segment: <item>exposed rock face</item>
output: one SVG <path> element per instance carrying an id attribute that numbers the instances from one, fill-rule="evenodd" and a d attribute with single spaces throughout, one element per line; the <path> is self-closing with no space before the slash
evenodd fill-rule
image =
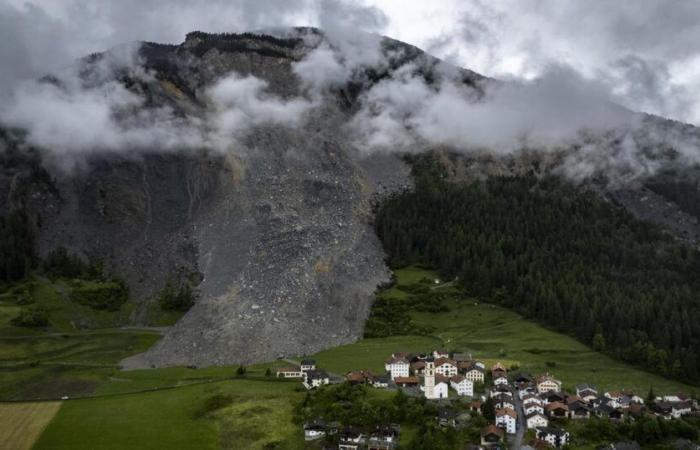
<path id="1" fill-rule="evenodd" d="M 144 152 L 134 155 L 102 155 L 89 158 L 80 170 L 47 183 L 36 180 L 26 185 L 31 209 L 42 212 L 40 246 L 43 254 L 60 244 L 86 255 L 104 257 L 111 269 L 127 280 L 134 298 L 142 303 L 133 316 L 134 323 L 142 322 L 148 303 L 170 277 L 196 277 L 200 300 L 149 352 L 126 360 L 125 367 L 250 363 L 287 355 L 303 355 L 360 338 L 377 285 L 390 280 L 381 245 L 371 227 L 371 202 L 374 195 L 408 185 L 408 170 L 397 156 L 364 157 L 353 148 L 342 126 L 352 112 L 352 95 L 342 90 L 328 93 L 306 124 L 300 127 L 258 126 L 225 152 Z M 291 68 L 309 49 L 299 40 L 231 36 L 218 38 L 194 32 L 181 46 L 144 44 L 141 50 L 146 66 L 158 74 L 153 81 L 130 86 L 152 104 L 166 105 L 187 114 L 197 114 L 208 106 L 202 92 L 217 79 L 232 72 L 267 80 L 271 92 L 286 99 L 301 95 L 299 83 Z M 10 197 L 10 177 L 2 192 Z"/>

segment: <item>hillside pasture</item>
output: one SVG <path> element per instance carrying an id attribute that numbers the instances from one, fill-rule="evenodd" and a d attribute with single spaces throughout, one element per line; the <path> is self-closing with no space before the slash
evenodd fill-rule
<path id="1" fill-rule="evenodd" d="M 61 406 L 61 402 L 36 402 L 34 403 L 0 403 L 0 448 L 4 449 L 21 450 L 27 450 L 31 449 L 36 441 L 59 410 Z"/>

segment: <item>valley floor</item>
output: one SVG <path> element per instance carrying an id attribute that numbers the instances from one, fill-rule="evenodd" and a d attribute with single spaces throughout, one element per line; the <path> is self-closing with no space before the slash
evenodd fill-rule
<path id="1" fill-rule="evenodd" d="M 156 331 L 116 329 L 58 333 L 27 332 L 9 325 L 12 305 L 0 304 L 0 401 L 59 400 L 67 396 L 58 409 L 58 403 L 17 403 L 44 413 L 0 414 L 0 431 L 25 420 L 36 431 L 34 449 L 139 449 L 162 448 L 224 449 L 305 448 L 301 428 L 292 422 L 293 408 L 305 395 L 299 381 L 281 381 L 265 375 L 267 368 L 287 364 L 280 361 L 248 367 L 246 375 L 236 376 L 236 367 L 178 368 L 120 371 L 116 363 L 127 355 L 144 351 L 160 337 Z M 367 339 L 314 354 L 318 367 L 341 375 L 351 370 L 366 369 L 382 372 L 385 358 L 396 351 L 423 352 L 441 347 L 467 352 L 488 364 L 497 361 L 530 373 L 554 372 L 567 389 L 584 382 L 596 384 L 601 390 L 632 389 L 644 395 L 652 385 L 656 394 L 696 391 L 699 387 L 686 385 L 639 370 L 598 353 L 567 336 L 550 331 L 507 310 L 467 298 L 450 298 L 446 313 L 411 312 L 412 323 L 433 331 L 423 334 Z M 398 285 L 411 285 L 425 278 L 434 279 L 435 273 L 415 268 L 397 271 Z M 12 448 L 29 448 L 26 442 L 31 433 L 22 433 Z M 395 287 L 382 295 L 399 298 L 405 293 Z M 227 398 L 225 403 L 212 406 L 213 400 Z M 447 282 L 435 289 L 454 289 Z M 410 439 L 411 430 L 407 428 L 402 440 Z M 0 403 L 0 408 L 16 407 L 12 404 Z M 49 423 L 44 430 L 41 420 Z"/>

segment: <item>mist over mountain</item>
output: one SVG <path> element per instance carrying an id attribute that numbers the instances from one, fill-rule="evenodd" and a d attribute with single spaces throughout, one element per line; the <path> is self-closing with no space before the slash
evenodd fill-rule
<path id="1" fill-rule="evenodd" d="M 405 43 L 371 33 L 326 32 L 312 28 L 285 28 L 238 34 L 189 33 L 181 45 L 142 43 L 122 46 L 86 57 L 66 69 L 20 85 L 0 111 L 3 130 L 0 183 L 3 213 L 21 208 L 42 219 L 36 222 L 40 255 L 62 245 L 83 256 L 104 258 L 109 270 L 125 278 L 138 305 L 130 320 L 142 324 L 148 307 L 168 280 L 187 280 L 195 285 L 199 300 L 150 352 L 124 362 L 127 367 L 248 363 L 291 355 L 308 354 L 361 337 L 376 287 L 390 279 L 384 253 L 372 227 L 372 201 L 412 185 L 402 154 L 431 150 L 459 155 L 461 163 L 453 168 L 456 179 L 471 179 L 510 174 L 555 174 L 614 200 L 642 218 L 663 223 L 682 238 L 694 243 L 699 235 L 696 217 L 686 209 L 668 202 L 670 194 L 648 188 L 649 181 L 685 174 L 698 162 L 698 130 L 692 126 L 631 111 L 609 101 L 603 89 L 562 66 L 531 82 L 501 82 L 449 64 Z"/>

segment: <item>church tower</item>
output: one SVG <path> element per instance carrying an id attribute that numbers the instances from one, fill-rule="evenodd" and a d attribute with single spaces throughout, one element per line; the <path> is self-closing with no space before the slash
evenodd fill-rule
<path id="1" fill-rule="evenodd" d="M 427 399 L 432 399 L 436 398 L 435 393 L 435 364 L 433 358 L 427 358 L 425 362 L 424 383 L 424 394 Z"/>

